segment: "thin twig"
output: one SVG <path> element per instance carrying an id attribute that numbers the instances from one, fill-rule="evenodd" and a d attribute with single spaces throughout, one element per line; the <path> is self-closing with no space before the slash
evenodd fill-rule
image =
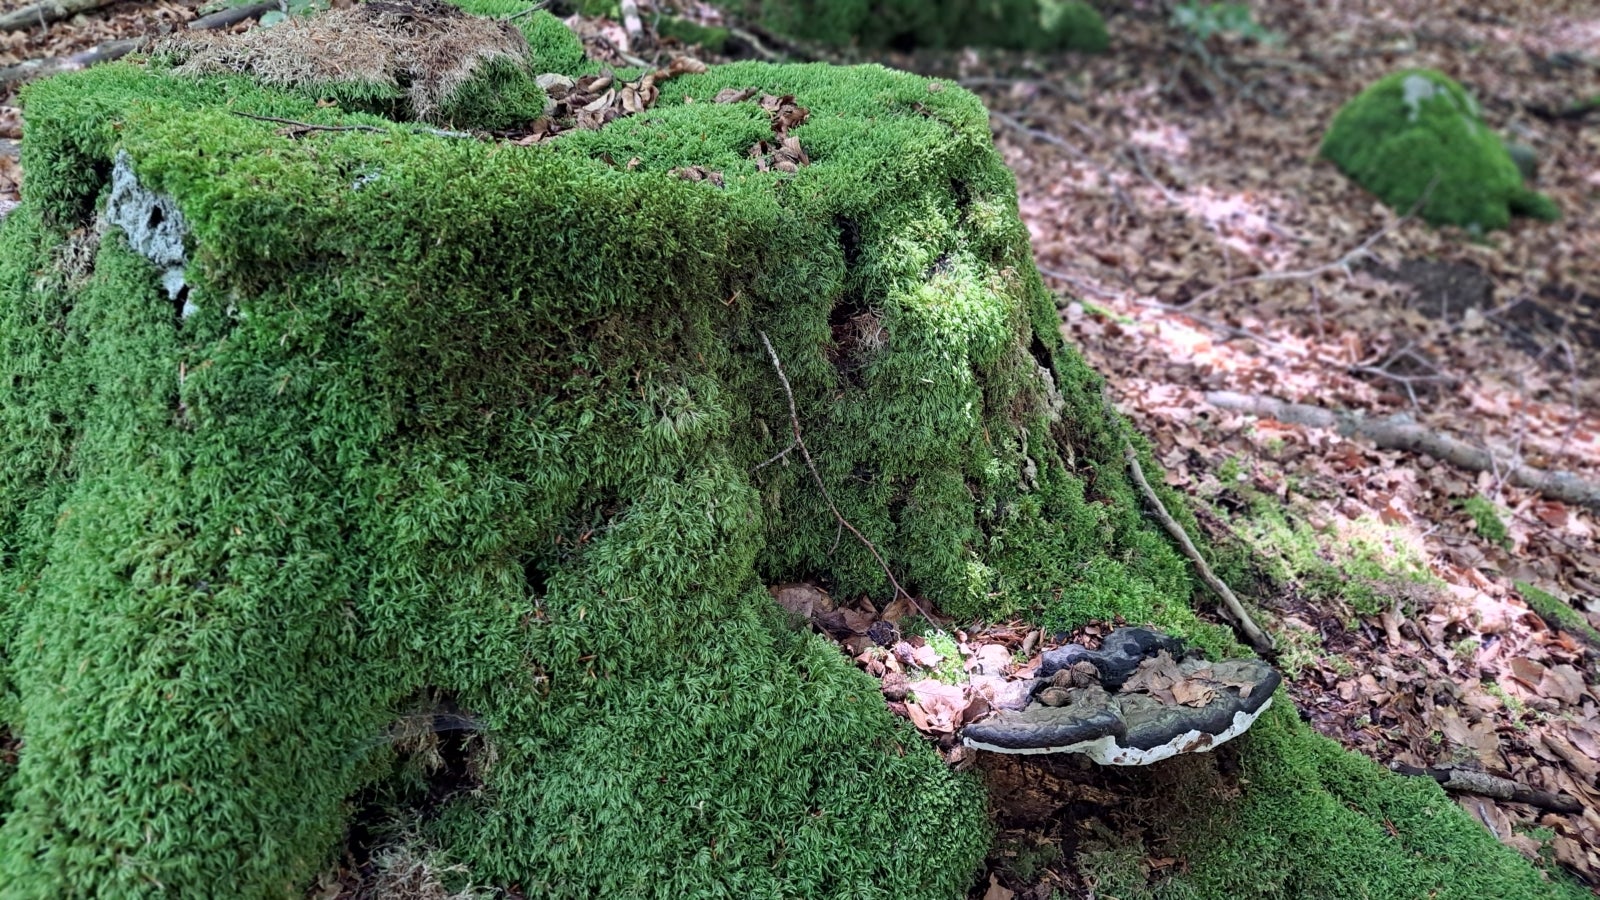
<path id="1" fill-rule="evenodd" d="M 920 602 L 902 587 L 873 543 L 845 518 L 832 499 L 803 439 L 795 398 L 789 381 L 776 351 L 765 333 L 758 331 L 783 388 L 788 404 L 793 434 L 793 443 L 779 457 L 797 448 L 828 507 L 841 527 L 848 530 L 866 547 L 882 569 L 896 592 L 896 597 L 904 597 L 915 611 L 929 622 L 935 621 Z"/>
<path id="2" fill-rule="evenodd" d="M 253 120 L 279 124 L 308 131 L 347 132 L 357 132 L 381 134 L 391 133 L 389 129 L 364 125 L 323 125 L 282 118 L 250 114 L 235 110 L 234 115 Z M 408 129 L 413 133 L 428 134 L 440 137 L 474 139 L 477 137 L 467 132 L 451 131 L 423 126 Z"/>
<path id="3" fill-rule="evenodd" d="M 1124 440 L 1123 451 L 1133 477 L 1157 518 L 1194 564 L 1199 575 L 1206 585 L 1221 598 L 1226 608 L 1248 640 L 1260 652 L 1269 652 L 1275 647 L 1271 637 L 1259 628 L 1230 588 L 1216 576 L 1180 524 L 1171 516 L 1145 476 L 1132 443 Z"/>
<path id="4" fill-rule="evenodd" d="M 525 9 L 502 17 L 502 21 L 512 21 L 544 9 L 550 5 L 551 0 L 542 0 Z"/>

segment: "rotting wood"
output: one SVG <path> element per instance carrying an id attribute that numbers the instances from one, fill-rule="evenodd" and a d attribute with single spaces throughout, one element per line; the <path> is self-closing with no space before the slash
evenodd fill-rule
<path id="1" fill-rule="evenodd" d="M 1258 652 L 1266 653 L 1274 650 L 1274 642 L 1254 621 L 1235 594 L 1211 569 L 1180 524 L 1171 516 L 1145 476 L 1133 445 L 1125 440 L 1123 451 L 1134 479 L 1158 519 L 1170 535 L 1178 542 L 1186 556 L 1193 562 L 1203 582 L 1221 598 L 1225 607 L 1240 629 Z"/>
<path id="2" fill-rule="evenodd" d="M 1452 767 L 1436 767 L 1422 768 L 1395 762 L 1390 764 L 1391 770 L 1401 775 L 1431 777 L 1447 791 L 1458 793 L 1467 793 L 1531 805 L 1542 809 L 1564 814 L 1574 814 L 1582 811 L 1582 805 L 1575 798 L 1562 794 L 1537 790 L 1517 782 L 1487 773 Z"/>
<path id="3" fill-rule="evenodd" d="M 1498 472 L 1506 469 L 1507 461 L 1482 448 L 1432 430 L 1403 415 L 1375 418 L 1356 413 L 1282 401 L 1272 398 L 1224 391 L 1206 393 L 1205 399 L 1214 406 L 1295 425 L 1332 429 L 1345 438 L 1360 437 L 1371 441 L 1381 449 L 1397 449 L 1426 455 L 1470 471 Z M 1583 479 L 1570 472 L 1549 472 L 1511 461 L 1508 482 L 1563 502 L 1600 511 L 1600 485 Z"/>
<path id="4" fill-rule="evenodd" d="M 145 44 L 147 39 L 137 38 L 107 42 L 77 53 L 54 57 L 31 60 L 0 70 L 0 86 L 23 82 L 50 75 L 79 70 L 98 63 L 112 61 L 135 51 Z M 244 21 L 257 18 L 266 12 L 280 8 L 277 2 L 264 2 L 225 10 L 192 20 L 185 28 L 190 31 L 209 30 L 227 28 Z"/>

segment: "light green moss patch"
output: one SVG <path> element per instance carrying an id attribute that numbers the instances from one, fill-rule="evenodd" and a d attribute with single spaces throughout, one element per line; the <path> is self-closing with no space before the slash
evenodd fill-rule
<path id="1" fill-rule="evenodd" d="M 1460 507 L 1472 518 L 1476 534 L 1494 544 L 1507 545 L 1509 540 L 1509 533 L 1501 516 L 1501 511 L 1495 503 L 1481 496 L 1476 495 L 1461 501 Z"/>
<path id="2" fill-rule="evenodd" d="M 1393 73 L 1372 85 L 1338 111 L 1321 146 L 1321 154 L 1357 182 L 1399 212 L 1407 212 L 1421 202 L 1420 215 L 1429 223 L 1457 225 L 1477 233 L 1506 227 L 1514 214 L 1553 221 L 1560 213 L 1550 199 L 1524 186 L 1520 172 L 1498 137 L 1484 123 L 1476 100 L 1459 84 L 1437 71 L 1418 69 Z"/>
<path id="3" fill-rule="evenodd" d="M 865 48 L 958 47 L 971 46 L 1039 50 L 1068 50 L 1094 53 L 1106 51 L 1109 41 L 1104 21 L 1094 7 L 1080 0 L 890 0 L 882 3 L 865 0 L 760 0 L 752 5 L 763 22 L 774 30 L 797 38 L 842 46 L 854 44 Z"/>
<path id="4" fill-rule="evenodd" d="M 1600 633 L 1588 623 L 1584 616 L 1564 600 L 1531 584 L 1521 581 L 1515 581 L 1517 592 L 1530 607 L 1549 623 L 1581 638 L 1592 646 L 1600 648 Z"/>

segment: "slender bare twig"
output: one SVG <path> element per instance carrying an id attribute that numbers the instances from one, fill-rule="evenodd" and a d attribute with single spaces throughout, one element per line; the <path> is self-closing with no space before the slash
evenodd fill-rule
<path id="1" fill-rule="evenodd" d="M 506 15 L 501 18 L 505 21 L 512 21 L 544 9 L 550 5 L 551 0 L 541 0 L 525 9 L 518 12 Z"/>
<path id="2" fill-rule="evenodd" d="M 305 122 L 283 118 L 250 114 L 235 110 L 234 115 L 253 120 L 279 124 L 310 132 L 315 131 L 338 132 L 357 132 L 381 134 L 389 134 L 389 129 L 364 125 L 325 125 Z M 415 133 L 428 134 L 441 137 L 475 139 L 474 135 L 466 132 L 452 131 L 419 126 L 409 130 Z"/>
<path id="3" fill-rule="evenodd" d="M 1254 621 L 1238 598 L 1225 583 L 1217 577 L 1180 524 L 1171 516 L 1145 476 L 1132 443 L 1125 440 L 1123 447 L 1124 455 L 1134 479 L 1159 521 L 1193 563 L 1203 582 L 1221 598 L 1226 609 L 1249 641 L 1260 652 L 1269 652 L 1275 647 L 1272 639 Z"/>
<path id="4" fill-rule="evenodd" d="M 782 386 L 788 404 L 793 436 L 792 444 L 768 463 L 775 461 L 793 450 L 798 449 L 804 462 L 828 507 L 841 527 L 851 532 L 871 554 L 882 569 L 894 589 L 897 598 L 904 597 L 917 613 L 930 622 L 935 621 L 921 603 L 901 586 L 875 545 L 845 518 L 832 499 L 804 441 L 796 403 L 791 386 L 776 350 L 764 332 L 758 331 Z"/>

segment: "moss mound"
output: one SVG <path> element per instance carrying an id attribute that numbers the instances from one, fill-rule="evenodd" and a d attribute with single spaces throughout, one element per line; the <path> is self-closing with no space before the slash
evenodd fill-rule
<path id="1" fill-rule="evenodd" d="M 1338 111 L 1322 144 L 1320 152 L 1346 174 L 1397 211 L 1407 212 L 1426 197 L 1419 215 L 1434 225 L 1457 225 L 1476 232 L 1505 228 L 1513 215 L 1555 220 L 1560 212 L 1551 199 L 1524 186 L 1522 174 L 1499 138 L 1484 124 L 1476 101 L 1461 85 L 1437 71 L 1420 69 L 1395 72 L 1372 85 Z"/>
<path id="2" fill-rule="evenodd" d="M 1193 584 L 1180 558 L 1141 513 L 1119 456 L 1127 427 L 1105 410 L 1098 381 L 1059 340 L 1055 310 L 1032 265 L 1010 178 L 990 145 L 985 110 L 966 91 L 875 67 L 732 65 L 666 82 L 653 109 L 534 147 L 448 138 L 237 77 L 190 78 L 153 65 L 115 64 L 39 83 L 26 94 L 28 195 L 0 228 L 0 533 L 0 889 L 5 896 L 295 896 L 333 857 L 364 789 L 432 806 L 422 836 L 475 880 L 541 896 L 953 897 L 963 890 L 989 838 L 981 786 L 948 768 L 832 646 L 790 627 L 762 586 L 805 577 L 886 599 L 889 585 L 868 551 L 846 539 L 802 466 L 769 460 L 790 444 L 790 408 L 761 342 L 766 334 L 782 359 L 809 445 L 835 501 L 908 585 L 960 617 L 1025 612 L 1066 626 L 1111 613 L 1160 626 L 1215 649 L 1237 649 L 1187 608 Z M 1293 874 L 1303 849 L 1274 841 L 1316 833 L 1294 796 L 1369 836 L 1339 868 L 1444 874 L 1379 839 L 1383 810 L 1346 815 L 1313 773 L 1291 766 L 1212 812 L 1249 826 L 1197 847 L 1239 847 Z M 1366 760 L 1345 760 L 1406 809 L 1436 807 L 1449 858 L 1482 857 L 1493 896 L 1529 897 L 1538 877 L 1432 793 L 1410 800 Z M 441 697 L 473 737 L 461 766 L 477 789 L 429 798 L 403 757 L 428 737 L 403 724 Z M 714 102 L 748 87 L 799 98 L 811 115 L 790 132 L 811 160 L 791 173 L 759 170 L 748 149 L 773 137 L 773 119 L 757 102 Z M 539 66 L 579 73 L 575 41 L 544 14 L 519 19 Z M 1262 766 L 1313 739 L 1287 714 L 1258 745 Z M 378 130 L 289 130 L 239 114 Z"/>
<path id="3" fill-rule="evenodd" d="M 1046 51 L 1064 50 L 1095 53 L 1106 51 L 1109 41 L 1104 21 L 1095 8 L 1082 0 L 903 0 L 761 0 L 753 10 L 768 27 L 797 38 L 841 46 L 854 43 L 865 48 L 941 48 L 979 46 Z"/>

